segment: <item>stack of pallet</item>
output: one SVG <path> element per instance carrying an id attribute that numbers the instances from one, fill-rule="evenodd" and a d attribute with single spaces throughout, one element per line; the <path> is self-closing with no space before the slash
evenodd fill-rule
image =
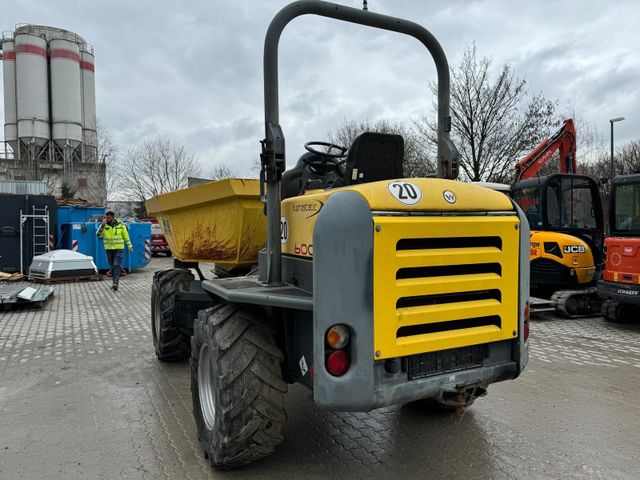
<path id="1" fill-rule="evenodd" d="M 0 272 L 0 281 L 19 281 L 24 279 L 25 277 L 24 275 L 18 272 L 12 273 Z"/>

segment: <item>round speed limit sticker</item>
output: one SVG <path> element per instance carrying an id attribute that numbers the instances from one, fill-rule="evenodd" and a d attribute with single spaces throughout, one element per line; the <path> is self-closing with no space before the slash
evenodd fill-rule
<path id="1" fill-rule="evenodd" d="M 421 189 L 415 184 L 410 182 L 401 182 L 393 182 L 388 185 L 388 189 L 395 199 L 406 205 L 414 205 L 420 201 L 422 197 Z"/>

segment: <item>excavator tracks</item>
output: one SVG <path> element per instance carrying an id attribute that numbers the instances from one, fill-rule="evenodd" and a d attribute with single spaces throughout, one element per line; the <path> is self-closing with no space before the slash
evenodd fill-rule
<path id="1" fill-rule="evenodd" d="M 616 323 L 630 323 L 637 319 L 640 312 L 640 309 L 636 306 L 612 300 L 607 300 L 602 303 L 601 310 L 601 314 L 606 321 Z"/>
<path id="2" fill-rule="evenodd" d="M 552 294 L 550 301 L 556 311 L 566 318 L 582 318 L 600 314 L 602 301 L 597 294 L 597 289 L 595 287 L 579 290 L 564 290 L 558 291 Z"/>

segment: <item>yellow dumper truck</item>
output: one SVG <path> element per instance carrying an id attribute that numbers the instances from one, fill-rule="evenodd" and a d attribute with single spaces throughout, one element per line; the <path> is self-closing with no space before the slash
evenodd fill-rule
<path id="1" fill-rule="evenodd" d="M 174 269 L 156 272 L 152 292 L 152 328 L 156 354 L 161 361 L 190 357 L 193 410 L 203 451 L 214 467 L 230 468 L 269 456 L 280 442 L 286 417 L 284 399 L 289 383 L 299 383 L 311 389 L 318 408 L 347 411 L 361 411 L 426 399 L 448 407 L 465 407 L 486 393 L 489 384 L 518 377 L 528 361 L 529 227 L 521 210 L 505 195 L 478 186 L 455 181 L 458 154 L 449 138 L 449 71 L 445 54 L 435 38 L 424 28 L 409 21 L 319 1 L 300 1 L 283 8 L 273 19 L 266 36 L 264 51 L 265 99 L 265 138 L 262 143 L 260 180 L 227 179 L 155 197 L 146 203 L 149 213 L 159 218 L 175 258 Z M 278 115 L 277 47 L 281 32 L 290 21 L 303 14 L 313 14 L 401 33 L 414 37 L 426 47 L 434 59 L 438 74 L 438 174 L 439 178 L 403 178 L 403 137 L 367 131 L 348 146 L 311 141 L 293 169 L 285 169 L 285 142 Z M 197 262 L 216 262 L 215 274 L 205 278 Z"/>

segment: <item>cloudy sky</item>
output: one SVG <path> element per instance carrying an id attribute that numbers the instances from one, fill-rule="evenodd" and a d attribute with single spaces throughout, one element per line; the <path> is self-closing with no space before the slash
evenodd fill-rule
<path id="1" fill-rule="evenodd" d="M 151 136 L 169 135 L 187 147 L 199 160 L 205 172 L 220 161 L 230 165 L 236 175 L 248 175 L 257 161 L 263 130 L 262 46 L 269 21 L 288 0 L 102 0 L 3 0 L 0 29 L 11 31 L 16 23 L 46 24 L 74 31 L 95 46 L 97 114 L 117 145 L 132 146 Z M 636 1 L 485 1 L 369 0 L 369 10 L 409 19 L 425 26 L 438 38 L 453 66 L 458 62 L 466 46 L 475 41 L 479 55 L 494 57 L 494 65 L 512 63 L 517 75 L 526 79 L 531 92 L 541 92 L 548 98 L 558 100 L 562 112 L 574 112 L 580 121 L 595 127 L 608 145 L 610 117 L 625 116 L 626 120 L 616 125 L 616 143 L 640 138 L 640 4 Z M 429 110 L 432 100 L 427 84 L 436 77 L 429 53 L 412 38 L 311 16 L 294 19 L 284 32 L 280 45 L 280 119 L 287 142 L 288 165 L 293 165 L 305 141 L 322 138 L 342 120 L 412 119 Z M 341 0 L 341 4 L 361 8 L 362 0 Z M 0 118 L 5 117 L 0 103 Z"/>

